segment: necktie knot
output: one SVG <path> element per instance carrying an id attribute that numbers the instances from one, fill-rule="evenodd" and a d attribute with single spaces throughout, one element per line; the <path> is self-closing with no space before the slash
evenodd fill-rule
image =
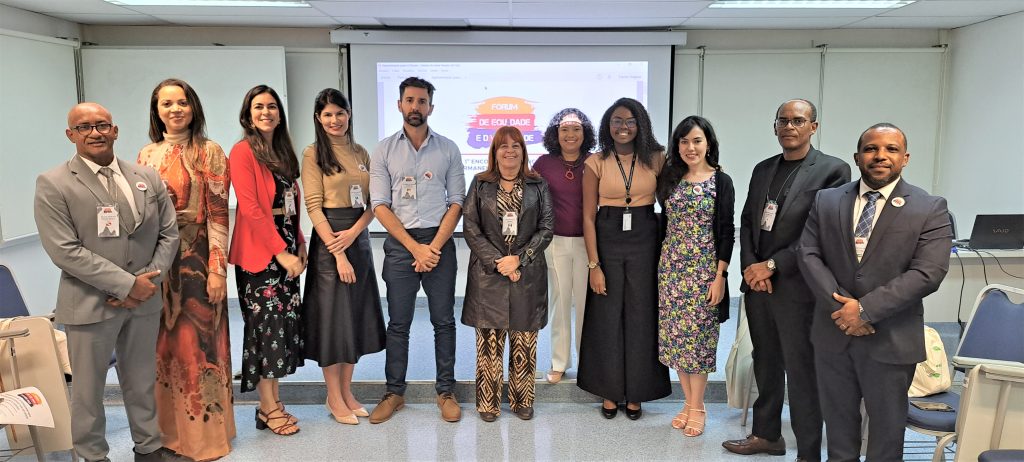
<path id="1" fill-rule="evenodd" d="M 109 179 L 110 179 L 114 176 L 114 171 L 109 167 L 101 167 L 99 170 L 99 174 L 100 174 Z"/>
<path id="2" fill-rule="evenodd" d="M 864 192 L 864 196 L 866 200 L 867 200 L 869 204 L 874 204 L 880 198 L 882 194 L 878 191 L 869 191 L 865 193 Z"/>

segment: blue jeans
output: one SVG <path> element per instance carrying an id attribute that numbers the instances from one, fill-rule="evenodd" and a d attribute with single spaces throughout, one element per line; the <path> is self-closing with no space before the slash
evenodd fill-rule
<path id="1" fill-rule="evenodd" d="M 438 265 L 429 272 L 417 273 L 412 265 L 414 260 L 413 256 L 398 240 L 388 235 L 384 244 L 385 257 L 382 275 L 387 287 L 387 297 L 389 317 L 386 336 L 386 358 L 385 371 L 387 391 L 403 396 L 406 389 L 410 329 L 414 314 L 417 293 L 421 284 L 427 296 L 431 322 L 433 326 L 436 369 L 436 381 L 435 388 L 438 393 L 453 392 L 455 382 L 454 371 L 456 341 L 454 311 L 454 299 L 457 264 L 454 242 L 451 238 L 443 245 Z M 437 228 L 408 229 L 407 231 L 418 243 L 429 244 L 437 232 Z"/>

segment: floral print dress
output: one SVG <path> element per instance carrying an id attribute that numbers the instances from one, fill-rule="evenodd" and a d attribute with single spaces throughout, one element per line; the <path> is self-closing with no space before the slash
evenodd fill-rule
<path id="1" fill-rule="evenodd" d="M 667 366 L 683 373 L 714 373 L 718 338 L 717 308 L 708 301 L 707 295 L 716 274 L 717 261 L 712 228 L 716 192 L 715 175 L 700 183 L 681 181 L 665 205 L 667 229 L 659 265 L 659 360 Z"/>
<path id="2" fill-rule="evenodd" d="M 241 392 L 253 391 L 261 378 L 280 378 L 293 373 L 304 364 L 304 338 L 301 319 L 301 302 L 298 278 L 286 278 L 287 271 L 272 257 L 267 268 L 257 273 L 251 273 L 236 265 L 236 279 L 244 325 L 242 359 Z M 275 228 L 286 244 L 286 252 L 298 255 L 298 216 L 274 215 Z M 294 186 L 293 182 L 274 172 L 276 190 L 272 207 L 279 210 L 284 207 L 284 190 Z"/>

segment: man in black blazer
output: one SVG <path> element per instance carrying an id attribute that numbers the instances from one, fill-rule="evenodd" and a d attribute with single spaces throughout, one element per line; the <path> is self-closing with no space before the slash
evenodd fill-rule
<path id="1" fill-rule="evenodd" d="M 786 447 L 781 431 L 781 415 L 785 396 L 787 376 L 791 395 L 790 410 L 793 431 L 797 437 L 798 459 L 819 460 L 821 451 L 822 421 L 818 400 L 812 348 L 809 337 L 814 302 L 798 269 L 796 247 L 815 194 L 820 189 L 838 186 L 850 181 L 850 167 L 843 160 L 822 153 L 811 146 L 811 137 L 818 127 L 816 107 L 806 99 L 785 101 L 778 109 L 773 124 L 782 152 L 757 164 L 752 173 L 746 201 L 741 216 L 741 260 L 746 311 L 753 348 L 754 372 L 758 388 L 758 397 L 753 406 L 753 432 L 745 439 L 725 441 L 722 445 L 731 452 L 745 455 L 761 453 L 785 455 Z"/>
<path id="2" fill-rule="evenodd" d="M 916 364 L 926 358 L 923 330 L 923 297 L 937 290 L 948 269 L 952 236 L 945 198 L 933 196 L 899 178 L 909 159 L 906 136 L 900 129 L 886 122 L 869 127 L 860 137 L 854 158 L 861 172 L 861 180 L 818 194 L 800 239 L 800 267 L 816 300 L 812 334 L 823 415 L 826 423 L 829 461 L 859 461 L 861 441 L 860 405 L 862 397 L 869 417 L 867 460 L 901 460 L 909 391 Z"/>

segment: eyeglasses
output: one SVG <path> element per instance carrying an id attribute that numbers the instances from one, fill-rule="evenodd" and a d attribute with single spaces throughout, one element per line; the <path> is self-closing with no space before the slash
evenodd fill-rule
<path id="1" fill-rule="evenodd" d="M 636 128 L 637 124 L 637 120 L 635 118 L 623 119 L 613 118 L 610 123 L 611 127 L 616 128 L 628 127 L 629 128 Z"/>
<path id="2" fill-rule="evenodd" d="M 796 128 L 801 128 L 810 121 L 806 119 L 802 118 L 789 119 L 785 118 L 777 118 L 774 122 L 776 128 L 782 129 L 786 127 L 790 124 Z"/>
<path id="3" fill-rule="evenodd" d="M 75 129 L 81 135 L 85 136 L 90 134 L 94 128 L 98 133 L 102 134 L 106 134 L 110 132 L 114 124 L 108 123 L 99 123 L 94 125 L 84 124 L 75 126 L 70 128 Z"/>

